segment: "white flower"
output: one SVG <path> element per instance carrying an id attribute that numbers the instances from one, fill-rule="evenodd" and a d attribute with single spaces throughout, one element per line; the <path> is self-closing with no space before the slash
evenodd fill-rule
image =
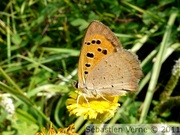
<path id="1" fill-rule="evenodd" d="M 11 95 L 7 94 L 1 94 L 0 97 L 1 97 L 0 104 L 4 109 L 6 111 L 7 111 L 9 117 L 12 117 L 15 111 L 15 107 L 14 106 L 13 101 L 9 96 Z"/>
<path id="2" fill-rule="evenodd" d="M 172 73 L 174 76 L 177 76 L 175 75 L 180 76 L 180 57 L 176 62 L 176 63 L 173 68 Z"/>

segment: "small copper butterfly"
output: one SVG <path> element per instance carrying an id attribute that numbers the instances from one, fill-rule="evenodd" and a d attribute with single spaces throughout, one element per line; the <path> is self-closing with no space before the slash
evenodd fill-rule
<path id="1" fill-rule="evenodd" d="M 83 96 L 90 98 L 95 98 L 107 96 L 120 96 L 124 94 L 129 91 L 133 91 L 137 90 L 139 81 L 143 75 L 140 65 L 139 61 L 136 55 L 127 50 L 123 49 L 121 44 L 117 37 L 113 33 L 109 28 L 100 22 L 96 21 L 92 21 L 88 27 L 83 40 L 78 66 L 78 81 L 76 85 L 77 89 L 82 92 Z"/>

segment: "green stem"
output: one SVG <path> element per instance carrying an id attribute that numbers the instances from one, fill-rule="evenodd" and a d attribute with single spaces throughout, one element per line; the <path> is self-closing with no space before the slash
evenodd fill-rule
<path id="1" fill-rule="evenodd" d="M 148 90 L 147 94 L 145 98 L 144 105 L 141 115 L 139 123 L 143 123 L 145 120 L 151 103 L 155 88 L 157 83 L 158 77 L 159 76 L 162 64 L 163 58 L 165 54 L 168 43 L 169 37 L 170 39 L 171 30 L 177 15 L 177 13 L 172 13 L 169 20 L 167 25 L 165 34 L 164 34 L 162 42 L 160 46 L 160 49 L 157 55 L 157 58 L 154 64 L 152 71 L 152 75 L 148 89 Z"/>

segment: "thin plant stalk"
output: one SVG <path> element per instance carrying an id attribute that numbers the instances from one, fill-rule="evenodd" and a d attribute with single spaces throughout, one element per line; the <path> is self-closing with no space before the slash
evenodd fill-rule
<path id="1" fill-rule="evenodd" d="M 147 94 L 145 98 L 144 105 L 141 115 L 139 122 L 139 123 L 143 123 L 145 120 L 147 116 L 149 108 L 151 103 L 155 88 L 157 83 L 161 68 L 163 59 L 164 56 L 167 48 L 169 37 L 170 39 L 171 30 L 176 18 L 177 14 L 178 13 L 172 13 L 168 22 L 165 33 L 163 37 L 162 43 L 161 43 L 159 52 L 158 52 L 156 61 L 155 61 L 152 71 L 151 79 L 149 85 Z"/>

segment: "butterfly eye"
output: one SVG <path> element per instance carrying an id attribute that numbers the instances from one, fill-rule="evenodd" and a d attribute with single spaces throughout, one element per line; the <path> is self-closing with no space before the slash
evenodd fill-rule
<path id="1" fill-rule="evenodd" d="M 76 87 L 78 90 L 78 81 L 74 82 L 75 89 Z"/>

